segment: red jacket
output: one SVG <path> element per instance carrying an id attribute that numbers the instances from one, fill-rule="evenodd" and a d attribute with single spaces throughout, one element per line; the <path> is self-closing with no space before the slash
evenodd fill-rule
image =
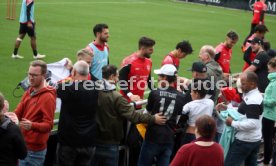
<path id="1" fill-rule="evenodd" d="M 54 114 L 56 106 L 56 92 L 53 88 L 45 87 L 40 90 L 36 93 L 32 95 L 33 88 L 28 89 L 24 94 L 22 98 L 15 111 L 15 112 L 20 122 L 24 118 L 32 121 L 32 126 L 30 130 L 26 130 L 21 128 L 22 133 L 24 137 L 28 150 L 39 151 L 43 150 L 47 147 L 47 143 L 50 131 L 53 127 Z"/>

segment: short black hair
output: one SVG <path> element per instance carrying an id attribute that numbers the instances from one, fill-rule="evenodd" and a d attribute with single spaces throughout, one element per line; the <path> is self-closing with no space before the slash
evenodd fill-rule
<path id="1" fill-rule="evenodd" d="M 261 24 L 257 25 L 254 29 L 254 32 L 264 33 L 268 32 L 268 30 L 266 26 L 262 24 L 260 25 Z"/>
<path id="2" fill-rule="evenodd" d="M 184 41 L 180 42 L 176 45 L 176 49 L 179 49 L 186 54 L 187 54 L 187 55 L 192 53 L 193 51 L 191 44 L 190 45 L 189 41 L 183 40 Z"/>
<path id="3" fill-rule="evenodd" d="M 142 47 L 147 47 L 145 48 L 150 47 L 151 47 L 155 45 L 155 41 L 153 39 L 143 36 L 145 37 L 141 37 L 139 40 L 139 49 Z"/>
<path id="4" fill-rule="evenodd" d="M 191 91 L 193 91 L 199 94 L 201 99 L 205 97 L 207 93 L 207 91 L 208 90 L 204 89 L 204 85 L 202 80 L 198 80 L 197 82 L 192 82 L 191 87 Z"/>
<path id="5" fill-rule="evenodd" d="M 99 31 L 100 33 L 104 30 L 102 29 L 108 29 L 108 25 L 106 24 L 96 24 L 93 29 L 93 32 L 96 38 L 96 35 Z"/>
<path id="6" fill-rule="evenodd" d="M 162 74 L 161 74 L 158 76 L 165 77 L 166 77 L 166 80 L 170 83 L 171 83 L 175 82 L 177 77 L 175 76 L 170 76 Z"/>
<path id="7" fill-rule="evenodd" d="M 112 75 L 116 75 L 117 73 L 117 67 L 114 65 L 106 65 L 102 67 L 102 77 L 105 79 L 110 79 L 108 78 Z"/>
<path id="8" fill-rule="evenodd" d="M 228 36 L 231 40 L 235 40 L 234 41 L 239 39 L 239 37 L 237 33 L 233 31 L 231 31 L 227 33 L 227 38 Z"/>

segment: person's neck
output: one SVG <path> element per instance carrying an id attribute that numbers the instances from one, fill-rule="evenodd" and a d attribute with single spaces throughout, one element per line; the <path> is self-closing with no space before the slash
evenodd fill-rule
<path id="1" fill-rule="evenodd" d="M 260 48 L 257 53 L 258 55 L 259 53 L 265 51 L 261 48 Z"/>
<path id="2" fill-rule="evenodd" d="M 34 92 L 38 92 L 40 90 L 45 87 L 45 82 L 43 81 L 40 85 L 36 87 L 32 87 L 34 91 Z"/>
<path id="3" fill-rule="evenodd" d="M 96 38 L 94 42 L 95 44 L 100 45 L 104 45 L 105 42 L 104 42 L 98 38 Z"/>
<path id="4" fill-rule="evenodd" d="M 141 50 L 138 50 L 136 53 L 139 58 L 145 58 L 144 55 L 143 55 Z"/>
<path id="5" fill-rule="evenodd" d="M 174 87 L 174 86 L 176 82 L 171 82 L 173 83 L 169 83 L 169 87 Z"/>
<path id="6" fill-rule="evenodd" d="M 87 80 L 87 76 L 86 76 L 76 75 L 78 76 L 74 76 L 73 79 L 75 81 L 83 81 Z"/>
<path id="7" fill-rule="evenodd" d="M 227 44 L 226 41 L 222 44 L 224 44 L 225 48 L 230 49 Z"/>
<path id="8" fill-rule="evenodd" d="M 174 57 L 177 57 L 177 50 L 174 50 L 169 53 Z"/>
<path id="9" fill-rule="evenodd" d="M 206 74 L 203 74 L 201 73 L 197 75 L 194 79 L 207 79 L 207 78 Z"/>

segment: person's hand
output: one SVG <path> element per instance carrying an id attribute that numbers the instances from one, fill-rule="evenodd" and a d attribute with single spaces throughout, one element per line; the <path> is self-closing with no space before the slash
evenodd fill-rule
<path id="1" fill-rule="evenodd" d="M 159 113 L 158 113 L 154 115 L 155 119 L 155 123 L 159 125 L 164 125 L 166 123 L 167 119 L 165 116 L 163 116 L 161 112 Z"/>
<path id="2" fill-rule="evenodd" d="M 136 102 L 136 101 L 140 101 L 141 100 L 140 96 L 136 95 L 133 95 L 129 97 L 131 101 Z"/>
<path id="3" fill-rule="evenodd" d="M 227 81 L 228 83 L 229 81 L 230 73 L 223 73 L 223 80 Z"/>
<path id="4" fill-rule="evenodd" d="M 32 29 L 33 27 L 33 26 L 32 22 L 28 22 L 27 25 L 28 28 Z"/>
<path id="5" fill-rule="evenodd" d="M 233 119 L 230 117 L 228 117 L 225 122 L 226 122 L 226 125 L 231 126 Z"/>
<path id="6" fill-rule="evenodd" d="M 30 130 L 32 126 L 32 122 L 24 118 L 23 117 L 21 122 L 20 120 L 20 127 L 22 127 L 26 130 Z"/>
<path id="7" fill-rule="evenodd" d="M 16 124 L 18 125 L 19 123 L 19 121 L 15 113 L 13 112 L 7 112 L 3 114 L 12 120 L 10 121 L 12 121 Z"/>
<path id="8" fill-rule="evenodd" d="M 218 110 L 219 112 L 227 109 L 227 105 L 223 104 L 225 103 L 220 103 L 218 104 L 217 104 L 215 108 L 217 112 Z"/>
<path id="9" fill-rule="evenodd" d="M 66 63 L 63 65 L 67 68 L 65 69 L 72 70 L 73 69 L 73 65 L 71 60 L 68 58 L 66 58 Z"/>

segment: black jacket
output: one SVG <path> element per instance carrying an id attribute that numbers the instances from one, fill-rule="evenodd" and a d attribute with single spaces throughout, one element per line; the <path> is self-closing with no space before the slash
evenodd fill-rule
<path id="1" fill-rule="evenodd" d="M 9 118 L 5 117 L 2 123 L 0 121 L 0 165 L 11 166 L 16 166 L 18 161 L 18 159 L 24 159 L 27 155 L 27 149 L 21 132 L 18 126 L 12 122 Z"/>

